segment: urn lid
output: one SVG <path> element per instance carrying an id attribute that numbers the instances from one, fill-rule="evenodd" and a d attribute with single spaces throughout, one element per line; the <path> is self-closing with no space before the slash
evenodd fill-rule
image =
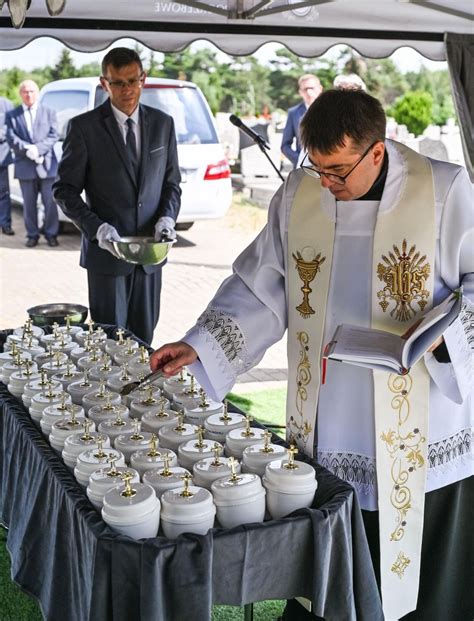
<path id="1" fill-rule="evenodd" d="M 272 434 L 268 431 L 263 434 L 264 441 L 263 443 L 255 444 L 248 446 L 244 449 L 243 454 L 244 463 L 255 463 L 259 464 L 274 460 L 283 458 L 285 454 L 285 448 L 280 445 L 273 444 L 270 442 Z"/>
<path id="2" fill-rule="evenodd" d="M 86 420 L 82 417 L 78 419 L 78 407 L 71 405 L 69 410 L 70 412 L 70 416 L 63 417 L 52 425 L 52 433 L 54 434 L 75 433 L 83 433 L 86 429 Z M 87 421 L 89 426 L 89 431 L 95 431 L 95 426 L 93 421 Z"/>
<path id="3" fill-rule="evenodd" d="M 103 512 L 113 519 L 126 521 L 138 519 L 154 510 L 159 501 L 153 488 L 146 484 L 132 482 L 134 476 L 132 472 L 128 471 L 122 475 L 122 485 L 113 488 L 106 492 L 103 498 Z"/>
<path id="4" fill-rule="evenodd" d="M 192 460 L 196 461 L 204 457 L 212 456 L 215 452 L 216 447 L 219 447 L 222 452 L 223 448 L 220 443 L 208 440 L 204 440 L 204 428 L 200 426 L 193 428 L 197 431 L 198 438 L 196 439 L 189 440 L 181 444 L 178 449 L 178 453 L 180 457 L 184 456 Z"/>
<path id="5" fill-rule="evenodd" d="M 121 466 L 117 467 L 116 463 L 118 459 L 110 457 L 109 462 L 103 465 L 98 466 L 90 475 L 90 482 L 89 484 L 93 491 L 99 492 L 101 489 L 103 493 L 108 489 L 122 483 L 122 475 L 127 471 L 132 472 L 133 476 L 132 483 L 139 482 L 139 475 L 137 471 L 126 466 Z M 108 450 L 109 455 L 111 454 L 109 448 Z"/>
<path id="6" fill-rule="evenodd" d="M 205 426 L 209 431 L 222 432 L 227 433 L 227 431 L 236 428 L 245 426 L 245 416 L 241 414 L 228 412 L 228 405 L 226 401 L 224 404 L 224 409 L 223 413 L 213 414 L 205 420 Z"/>
<path id="7" fill-rule="evenodd" d="M 168 520 L 179 521 L 180 518 L 185 520 L 190 519 L 198 519 L 202 516 L 215 509 L 212 494 L 206 489 L 195 486 L 188 485 L 192 479 L 191 475 L 185 473 L 181 478 L 182 480 L 181 485 L 177 488 L 165 491 L 161 497 L 162 507 L 162 513 Z"/>
<path id="8" fill-rule="evenodd" d="M 212 482 L 211 487 L 212 492 L 216 501 L 231 501 L 247 499 L 261 493 L 263 488 L 260 477 L 256 474 L 248 473 L 237 473 L 237 468 L 238 462 L 233 458 L 229 458 L 229 464 L 231 468 L 231 475 L 216 480 Z"/>
<path id="9" fill-rule="evenodd" d="M 32 320 L 28 318 L 23 326 L 14 329 L 13 334 L 21 336 L 32 336 L 38 339 L 44 334 L 44 330 L 37 326 L 33 325 Z"/>
<path id="10" fill-rule="evenodd" d="M 193 400 L 190 402 L 186 402 L 184 409 L 185 415 L 205 415 L 209 416 L 213 414 L 224 412 L 224 403 L 209 399 L 202 387 L 199 391 L 199 400 L 197 403 Z"/>
<path id="11" fill-rule="evenodd" d="M 197 426 L 183 423 L 183 414 L 178 414 L 178 423 L 175 425 L 165 425 L 159 429 L 159 438 L 168 439 L 173 441 L 184 442 L 191 439 L 197 439 L 198 435 Z"/>
<path id="12" fill-rule="evenodd" d="M 197 476 L 202 477 L 207 480 L 210 479 L 214 480 L 218 477 L 222 476 L 222 477 L 230 475 L 232 473 L 231 466 L 231 458 L 221 458 L 220 455 L 222 452 L 222 446 L 217 442 L 215 442 L 213 447 L 214 457 L 206 457 L 196 462 L 193 466 L 193 471 Z M 240 470 L 240 464 L 236 465 L 237 470 Z"/>
<path id="13" fill-rule="evenodd" d="M 171 487 L 178 487 L 182 486 L 182 476 L 187 473 L 191 476 L 187 469 L 179 466 L 169 466 L 175 453 L 169 450 L 168 453 L 163 455 L 163 467 L 159 467 L 146 471 L 143 475 L 143 481 L 151 485 L 156 488 L 162 486 L 169 490 Z"/>
<path id="14" fill-rule="evenodd" d="M 115 441 L 115 445 L 118 449 L 123 447 L 129 450 L 136 450 L 148 446 L 153 435 L 149 432 L 141 431 L 141 421 L 134 419 L 132 423 L 134 429 L 133 433 L 122 434 L 117 437 Z"/>
<path id="15" fill-rule="evenodd" d="M 142 422 L 155 430 L 157 430 L 163 426 L 178 423 L 178 417 L 179 415 L 176 411 L 162 407 L 146 412 L 142 417 Z"/>
<path id="16" fill-rule="evenodd" d="M 191 382 L 190 378 L 187 374 L 185 367 L 183 367 L 178 375 L 170 377 L 163 382 L 163 388 L 167 393 L 172 394 L 173 392 L 182 390 L 185 387 L 189 386 Z"/>
<path id="17" fill-rule="evenodd" d="M 227 443 L 234 444 L 240 446 L 242 445 L 247 446 L 247 445 L 264 441 L 265 429 L 256 427 L 250 427 L 253 418 L 248 415 L 245 418 L 245 428 L 236 428 L 231 430 L 227 433 L 226 440 Z"/>
<path id="18" fill-rule="evenodd" d="M 113 419 L 106 420 L 99 423 L 98 429 L 101 433 L 105 433 L 109 435 L 114 436 L 114 438 L 131 433 L 134 429 L 134 425 L 132 419 L 126 418 L 124 419 L 119 412 L 119 415 Z"/>
<path id="19" fill-rule="evenodd" d="M 291 492 L 296 490 L 300 491 L 304 488 L 310 488 L 315 486 L 316 482 L 316 478 L 315 469 L 310 464 L 300 461 L 296 461 L 294 457 L 298 453 L 298 449 L 291 444 L 287 451 L 288 455 L 288 459 L 279 459 L 272 461 L 266 465 L 265 472 L 265 480 L 282 491 L 286 491 Z"/>

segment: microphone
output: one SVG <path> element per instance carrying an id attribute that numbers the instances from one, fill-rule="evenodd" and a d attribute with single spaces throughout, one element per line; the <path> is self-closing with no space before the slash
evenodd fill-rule
<path id="1" fill-rule="evenodd" d="M 241 131 L 245 134 L 260 146 L 262 146 L 270 151 L 270 147 L 263 137 L 258 134 L 250 128 L 244 124 L 240 118 L 233 114 L 229 115 L 229 121 Z"/>

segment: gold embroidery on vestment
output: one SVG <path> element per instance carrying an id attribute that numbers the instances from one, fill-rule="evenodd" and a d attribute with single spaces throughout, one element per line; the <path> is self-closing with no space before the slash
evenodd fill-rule
<path id="1" fill-rule="evenodd" d="M 393 484 L 390 499 L 392 506 L 397 510 L 396 525 L 390 536 L 390 541 L 399 541 L 404 537 L 407 513 L 411 507 L 411 491 L 408 483 L 411 473 L 424 465 L 424 459 L 421 452 L 421 444 L 427 441 L 418 428 L 410 429 L 407 424 L 410 416 L 410 407 L 409 396 L 412 386 L 412 378 L 408 375 L 402 375 L 389 374 L 388 387 L 391 392 L 396 394 L 391 401 L 391 406 L 397 413 L 396 430 L 389 429 L 381 434 L 381 440 L 385 442 L 386 448 L 392 459 L 391 472 L 391 477 Z"/>
<path id="2" fill-rule="evenodd" d="M 398 556 L 395 562 L 392 564 L 391 571 L 397 574 L 400 579 L 402 579 L 405 571 L 411 561 L 403 552 L 399 552 Z"/>
<path id="3" fill-rule="evenodd" d="M 415 250 L 417 245 L 412 245 L 407 253 L 407 242 L 405 238 L 402 243 L 402 251 L 394 244 L 393 251 L 389 251 L 388 256 L 382 254 L 383 263 L 378 263 L 377 274 L 379 279 L 387 284 L 376 293 L 384 313 L 388 309 L 390 300 L 395 302 L 395 307 L 389 312 L 394 319 L 401 321 L 406 321 L 414 317 L 418 311 L 411 305 L 416 301 L 422 312 L 427 303 L 430 293 L 426 288 L 426 282 L 430 274 L 430 264 L 426 260 L 426 256 Z"/>
<path id="4" fill-rule="evenodd" d="M 316 254 L 315 249 L 308 246 L 302 249 L 302 251 L 297 251 L 296 255 L 293 253 L 292 255 L 296 263 L 296 267 L 300 278 L 303 282 L 303 286 L 301 290 L 303 294 L 303 301 L 296 308 L 304 319 L 315 313 L 309 302 L 309 294 L 313 291 L 308 284 L 314 280 L 316 275 L 320 270 L 320 265 L 325 261 L 326 257 L 321 257 L 321 253 Z"/>
<path id="5" fill-rule="evenodd" d="M 297 339 L 300 344 L 300 361 L 297 368 L 296 381 L 297 385 L 296 398 L 296 409 L 300 417 L 299 421 L 293 416 L 290 417 L 288 424 L 290 435 L 290 442 L 300 440 L 299 445 L 305 447 L 313 426 L 304 418 L 304 406 L 307 399 L 307 392 L 306 387 L 310 382 L 312 378 L 311 373 L 311 365 L 308 358 L 309 342 L 309 335 L 305 332 L 297 332 Z"/>

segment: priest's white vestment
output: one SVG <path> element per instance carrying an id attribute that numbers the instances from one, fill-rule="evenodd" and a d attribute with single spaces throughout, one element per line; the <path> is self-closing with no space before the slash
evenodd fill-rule
<path id="1" fill-rule="evenodd" d="M 232 275 L 223 283 L 197 323 L 183 339 L 197 351 L 200 360 L 189 368 L 207 392 L 215 398 L 222 399 L 235 383 L 236 377 L 258 363 L 269 346 L 281 339 L 287 327 L 288 315 L 288 292 L 287 271 L 295 266 L 287 263 L 287 240 L 289 216 L 295 194 L 305 171 L 296 169 L 273 197 L 269 210 L 268 223 L 252 244 L 234 262 Z M 321 190 L 321 205 L 327 216 L 336 222 L 335 237 L 323 342 L 328 343 L 338 324 L 347 323 L 369 327 L 371 322 L 373 236 L 378 211 L 394 209 L 406 183 L 407 163 L 396 143 L 386 140 L 389 162 L 383 195 L 380 201 L 337 201 L 327 189 Z M 321 387 L 317 409 L 316 449 L 318 462 L 355 487 L 362 509 L 377 510 L 373 384 L 372 370 L 329 362 L 327 382 Z M 472 432 L 474 413 L 472 351 L 458 336 L 467 330 L 472 349 L 474 316 L 467 311 L 444 335 L 451 362 L 441 363 L 430 353 L 425 354 L 425 362 L 431 378 L 430 394 L 427 492 L 473 475 Z M 433 302 L 437 304 L 462 283 L 465 297 L 474 304 L 474 211 L 473 188 L 464 168 L 430 159 L 433 172 L 437 231 Z"/>

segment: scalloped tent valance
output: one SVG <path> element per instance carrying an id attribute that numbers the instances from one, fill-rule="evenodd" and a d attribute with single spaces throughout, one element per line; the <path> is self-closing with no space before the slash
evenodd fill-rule
<path id="1" fill-rule="evenodd" d="M 349 45 L 366 57 L 386 57 L 400 46 L 410 46 L 432 60 L 446 60 L 443 36 L 445 32 L 473 34 L 473 8 L 470 0 L 439 0 L 435 2 L 419 0 L 317 0 L 132 0 L 13 0 L 0 0 L 0 47 L 5 50 L 18 48 L 41 36 L 50 36 L 79 51 L 99 51 L 123 36 L 134 38 L 154 50 L 165 52 L 179 51 L 195 40 L 207 40 L 231 55 L 250 54 L 267 42 L 279 42 L 300 56 L 319 56 L 338 42 Z M 12 19 L 17 27 L 12 29 Z"/>
<path id="2" fill-rule="evenodd" d="M 113 0 L 0 0 L 0 49 L 7 50 L 17 49 L 42 36 L 54 37 L 72 49 L 86 52 L 99 51 L 108 47 L 116 40 L 125 37 L 133 38 L 155 51 L 178 52 L 197 40 L 207 40 L 230 55 L 248 55 L 267 42 L 279 42 L 298 55 L 310 57 L 320 56 L 331 46 L 342 43 L 350 46 L 366 57 L 387 57 L 401 46 L 410 46 L 426 57 L 435 60 L 448 60 L 457 112 L 462 131 L 466 161 L 470 174 L 474 179 L 474 148 L 473 143 L 474 107 L 474 4 L 468 0 L 274 0 Z"/>

